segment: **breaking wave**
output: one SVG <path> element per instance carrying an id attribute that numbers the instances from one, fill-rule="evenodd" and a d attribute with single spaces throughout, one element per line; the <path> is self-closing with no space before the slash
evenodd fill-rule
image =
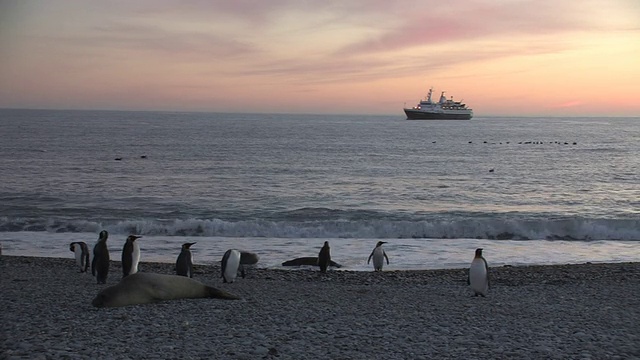
<path id="1" fill-rule="evenodd" d="M 363 238 L 386 239 L 419 238 L 438 238 L 512 240 L 575 240 L 579 241 L 600 240 L 613 240 L 640 241 L 640 220 L 628 219 L 574 219 L 544 220 L 480 218 L 434 219 L 388 219 L 380 216 L 373 218 L 322 218 L 317 220 L 303 219 L 295 217 L 287 219 L 250 219 L 242 220 L 204 219 L 181 219 L 129 220 L 106 223 L 89 220 L 33 219 L 0 217 L 0 232 L 38 231 L 59 233 L 72 232 L 98 232 L 105 229 L 114 234 L 127 234 L 132 233 L 144 235 L 179 236 L 232 237 L 299 238 Z"/>

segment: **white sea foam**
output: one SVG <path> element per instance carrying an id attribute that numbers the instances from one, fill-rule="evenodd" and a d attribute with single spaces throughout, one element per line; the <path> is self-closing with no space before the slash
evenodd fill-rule
<path id="1" fill-rule="evenodd" d="M 268 221 L 260 219 L 236 221 L 192 219 L 180 220 L 130 220 L 104 224 L 85 220 L 57 221 L 53 223 L 47 219 L 25 221 L 21 219 L 12 220 L 5 217 L 0 219 L 0 229 L 9 229 L 13 231 L 28 231 L 37 230 L 49 232 L 98 232 L 105 229 L 114 234 L 135 234 L 146 235 L 179 236 L 229 237 L 304 238 L 357 238 L 385 239 L 424 238 L 462 238 L 508 240 L 611 240 L 640 241 L 640 219 L 567 219 L 555 220 L 501 219 L 489 218 L 485 219 L 429 220 L 420 221 L 375 219 L 359 220 L 344 220 Z"/>
<path id="2" fill-rule="evenodd" d="M 384 271 L 394 270 L 456 268 L 467 267 L 472 259 L 476 248 L 484 248 L 484 255 L 491 266 L 511 265 L 638 261 L 640 257 L 640 246 L 635 241 L 594 241 L 532 240 L 526 241 L 474 239 L 392 239 L 385 246 L 391 265 L 385 265 Z M 183 242 L 198 242 L 191 249 L 199 264 L 212 264 L 220 261 L 225 251 L 231 248 L 254 252 L 261 256 L 257 267 L 281 268 L 281 263 L 297 257 L 316 256 L 324 241 L 330 241 L 333 260 L 341 264 L 344 270 L 371 271 L 371 266 L 366 264 L 368 256 L 376 243 L 377 239 L 329 238 L 284 238 L 157 236 L 146 236 L 141 244 L 141 261 L 175 262 Z M 97 235 L 92 233 L 66 233 L 22 232 L 0 233 L 0 240 L 5 255 L 35 256 L 73 258 L 73 254 L 68 251 L 68 244 L 73 241 L 86 241 L 91 249 L 97 240 Z M 120 254 L 126 235 L 110 235 L 108 245 L 112 254 Z"/>
<path id="3" fill-rule="evenodd" d="M 128 234 L 145 235 L 142 255 L 174 262 L 181 243 L 189 239 L 199 242 L 193 250 L 203 262 L 222 257 L 216 244 L 264 251 L 263 261 L 270 266 L 293 256 L 314 256 L 322 242 L 329 239 L 350 268 L 359 269 L 358 254 L 365 258 L 379 239 L 389 240 L 388 252 L 396 251 L 396 266 L 414 268 L 461 265 L 470 248 L 483 243 L 499 249 L 503 262 L 544 262 L 548 256 L 532 257 L 538 249 L 546 250 L 553 261 L 582 261 L 599 252 L 594 261 L 632 258 L 636 250 L 619 244 L 637 244 L 640 239 L 640 170 L 637 119 L 579 118 L 476 118 L 468 122 L 407 122 L 401 117 L 233 114 L 168 114 L 141 112 L 0 110 L 0 232 L 7 253 L 68 255 L 68 244 L 73 238 L 93 244 L 102 228 L 109 231 L 117 252 Z M 590 256 L 576 256 L 585 248 Z"/>

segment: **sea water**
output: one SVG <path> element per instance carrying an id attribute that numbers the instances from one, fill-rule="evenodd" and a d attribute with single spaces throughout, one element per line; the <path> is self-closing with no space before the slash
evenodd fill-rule
<path id="1" fill-rule="evenodd" d="M 109 231 L 109 249 L 116 260 L 128 234 L 141 234 L 141 261 L 175 262 L 183 242 L 198 242 L 192 248 L 195 263 L 217 263 L 229 247 L 258 253 L 258 266 L 276 268 L 284 261 L 301 256 L 316 256 L 324 241 L 330 242 L 333 259 L 349 270 L 372 270 L 366 260 L 378 240 L 389 242 L 384 246 L 391 262 L 385 269 L 417 269 L 463 267 L 471 261 L 475 248 L 482 247 L 490 265 L 636 261 L 640 260 L 640 118 L 513 118 L 477 117 L 469 121 L 406 121 L 403 116 L 351 116 L 90 111 L 0 110 L 0 242 L 6 255 L 73 257 L 67 246 L 71 241 L 85 241 L 92 250 L 101 229 Z"/>

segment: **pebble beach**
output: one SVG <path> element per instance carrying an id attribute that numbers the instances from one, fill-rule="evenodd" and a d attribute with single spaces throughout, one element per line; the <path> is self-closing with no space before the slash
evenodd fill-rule
<path id="1" fill-rule="evenodd" d="M 487 297 L 473 297 L 466 283 L 467 269 L 372 272 L 332 271 L 322 275 L 315 269 L 290 270 L 248 268 L 247 277 L 230 284 L 223 284 L 218 266 L 197 265 L 194 279 L 240 296 L 242 300 L 187 299 L 117 308 L 94 308 L 90 302 L 102 288 L 117 284 L 121 277 L 120 262 L 112 262 L 107 285 L 98 285 L 90 273 L 80 273 L 73 259 L 0 256 L 0 306 L 2 310 L 1 359 L 417 359 L 640 359 L 640 263 L 623 263 L 538 266 L 504 266 L 491 269 L 491 288 Z M 174 264 L 142 262 L 140 272 L 174 274 Z"/>

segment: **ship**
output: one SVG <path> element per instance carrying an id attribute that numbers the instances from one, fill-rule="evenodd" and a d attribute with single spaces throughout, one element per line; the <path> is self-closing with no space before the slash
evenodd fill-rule
<path id="1" fill-rule="evenodd" d="M 460 101 L 454 101 L 453 98 L 447 99 L 444 91 L 442 92 L 439 100 L 437 103 L 432 101 L 433 88 L 430 88 L 426 99 L 420 101 L 414 108 L 404 108 L 404 111 L 407 117 L 407 120 L 470 120 L 473 115 L 473 111 Z"/>

